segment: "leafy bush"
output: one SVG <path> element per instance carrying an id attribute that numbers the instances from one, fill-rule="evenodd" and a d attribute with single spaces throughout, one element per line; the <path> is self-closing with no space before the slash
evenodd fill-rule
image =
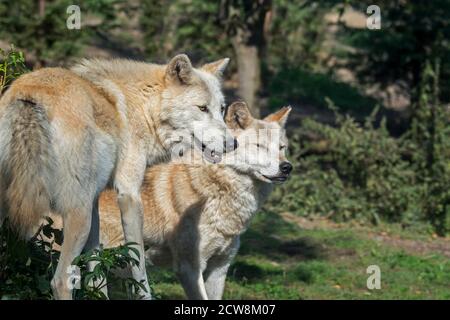
<path id="1" fill-rule="evenodd" d="M 39 7 L 42 1 L 22 0 L 14 1 L 0 1 L 0 36 L 2 40 L 13 42 L 20 48 L 27 51 L 37 65 L 41 66 L 49 64 L 60 64 L 77 55 L 85 45 L 95 40 L 99 35 L 111 30 L 116 26 L 117 18 L 117 12 L 121 9 L 120 5 L 126 2 L 122 0 L 87 0 L 77 3 L 80 7 L 82 14 L 82 25 L 80 29 L 69 30 L 65 21 L 69 16 L 67 9 L 70 5 L 77 4 L 70 0 L 44 1 L 43 7 Z"/>
<path id="2" fill-rule="evenodd" d="M 378 128 L 373 125 L 376 114 L 375 110 L 366 120 L 364 124 L 360 124 L 351 117 L 336 113 L 336 128 L 305 118 L 300 129 L 294 131 L 291 135 L 291 159 L 294 163 L 295 173 L 288 182 L 274 191 L 268 205 L 273 211 L 290 211 L 305 216 L 326 216 L 340 221 L 352 219 L 377 223 L 381 220 L 389 222 L 400 222 L 405 226 L 418 222 L 430 222 L 439 234 L 444 235 L 447 229 L 449 193 L 445 185 L 449 186 L 450 176 L 450 155 L 449 151 L 450 132 L 447 113 L 438 117 L 442 123 L 434 129 L 439 132 L 439 139 L 435 139 L 432 170 L 426 168 L 428 142 L 423 145 L 413 138 L 411 131 L 399 138 L 392 137 L 386 128 L 386 121 L 382 121 Z"/>
<path id="3" fill-rule="evenodd" d="M 19 238 L 16 233 L 9 225 L 6 220 L 0 228 L 0 299 L 52 299 L 52 294 L 50 283 L 59 260 L 59 251 L 55 250 L 55 245 L 59 247 L 62 243 L 62 230 L 52 228 L 53 221 L 47 217 L 48 223 L 43 225 L 34 237 L 29 242 Z M 78 299 L 107 299 L 102 290 L 106 285 L 106 278 L 109 284 L 119 287 L 131 297 L 138 288 L 145 290 L 142 284 L 132 278 L 120 277 L 119 272 L 131 265 L 136 265 L 139 261 L 131 254 L 140 255 L 132 242 L 115 248 L 88 251 L 79 256 L 73 261 L 73 265 L 78 267 L 80 271 L 79 275 L 75 275 L 74 280 L 79 281 L 80 288 L 75 290 L 74 297 Z M 92 271 L 88 270 L 87 266 L 90 261 L 99 262 Z"/>
<path id="4" fill-rule="evenodd" d="M 134 293 L 139 289 L 146 290 L 144 285 L 133 278 L 127 277 L 121 277 L 119 273 L 122 270 L 134 265 L 139 265 L 139 261 L 131 253 L 139 257 L 138 249 L 134 247 L 135 243 L 128 243 L 118 247 L 99 250 L 97 249 L 91 250 L 79 256 L 74 260 L 73 264 L 79 267 L 81 271 L 81 285 L 80 289 L 75 291 L 75 298 L 80 299 L 107 299 L 102 289 L 108 287 L 119 287 L 121 291 L 126 293 L 128 298 L 134 297 Z M 92 271 L 88 271 L 88 263 L 94 260 L 97 264 Z"/>
<path id="5" fill-rule="evenodd" d="M 45 241 L 40 234 L 31 241 L 25 241 L 18 237 L 17 233 L 9 227 L 8 222 L 4 221 L 3 225 L 0 228 L 0 299 L 51 299 L 50 279 L 56 267 L 57 260 L 59 253 L 53 249 L 53 243 L 49 241 Z M 45 235 L 53 234 L 53 239 L 59 242 L 61 239 L 61 233 L 57 231 L 52 232 L 51 227 L 51 223 L 41 229 Z"/>
<path id="6" fill-rule="evenodd" d="M 281 201 L 286 207 L 282 209 L 298 212 L 303 215 L 325 215 L 340 220 L 347 220 L 351 218 L 370 219 L 375 222 L 379 220 L 380 216 L 392 221 L 401 221 L 414 207 L 414 195 L 417 190 L 408 186 L 414 186 L 414 171 L 401 156 L 404 147 L 401 142 L 391 137 L 386 129 L 384 122 L 379 128 L 374 128 L 372 124 L 374 113 L 363 126 L 357 123 L 353 118 L 338 116 L 336 128 L 307 119 L 303 123 L 302 130 L 293 135 L 293 144 L 297 149 L 293 149 L 293 158 L 299 171 L 284 187 L 275 192 L 274 200 Z"/>
<path id="7" fill-rule="evenodd" d="M 23 73 L 27 71 L 25 64 L 25 59 L 23 53 L 15 50 L 14 45 L 8 50 L 2 50 L 0 47 L 0 95 L 14 79 Z"/>

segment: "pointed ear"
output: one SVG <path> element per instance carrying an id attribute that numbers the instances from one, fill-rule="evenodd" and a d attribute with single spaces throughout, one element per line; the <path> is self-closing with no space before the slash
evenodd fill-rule
<path id="1" fill-rule="evenodd" d="M 214 62 L 208 63 L 202 66 L 201 69 L 214 75 L 219 78 L 221 78 L 223 74 L 224 71 L 229 63 L 230 59 L 229 58 L 225 58 Z"/>
<path id="2" fill-rule="evenodd" d="M 288 116 L 292 109 L 290 106 L 285 106 L 287 107 L 284 107 L 274 113 L 271 114 L 264 118 L 264 121 L 273 122 L 278 122 L 282 128 L 283 127 L 284 127 L 287 121 Z"/>
<path id="3" fill-rule="evenodd" d="M 250 125 L 253 120 L 253 118 L 246 103 L 242 101 L 238 101 L 232 103 L 227 109 L 225 118 L 225 122 L 230 129 L 246 129 Z"/>
<path id="4" fill-rule="evenodd" d="M 169 79 L 173 81 L 177 81 L 181 84 L 187 84 L 191 83 L 192 78 L 193 74 L 193 68 L 190 60 L 188 56 L 184 54 L 180 54 L 172 58 L 168 64 L 166 68 L 166 79 Z"/>

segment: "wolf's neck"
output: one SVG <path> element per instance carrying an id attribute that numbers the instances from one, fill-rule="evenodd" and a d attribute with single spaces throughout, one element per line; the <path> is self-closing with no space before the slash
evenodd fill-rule
<path id="1" fill-rule="evenodd" d="M 148 136 L 147 140 L 148 144 L 147 151 L 147 165 L 153 165 L 159 163 L 168 161 L 170 158 L 171 154 L 170 154 L 174 139 L 172 136 L 173 130 L 166 124 L 161 121 L 160 111 L 160 107 L 157 103 L 152 106 L 149 106 L 142 111 L 145 117 L 145 125 L 148 131 Z"/>
<path id="2" fill-rule="evenodd" d="M 223 210 L 223 214 L 228 215 L 222 218 L 234 224 L 234 228 L 231 228 L 236 232 L 236 236 L 244 232 L 247 228 L 251 220 L 265 202 L 272 189 L 272 185 L 260 181 L 248 174 L 240 172 L 236 169 L 230 166 L 222 166 L 217 176 L 224 181 L 218 181 L 227 192 L 224 192 L 220 195 L 222 202 L 226 204 L 228 210 Z"/>

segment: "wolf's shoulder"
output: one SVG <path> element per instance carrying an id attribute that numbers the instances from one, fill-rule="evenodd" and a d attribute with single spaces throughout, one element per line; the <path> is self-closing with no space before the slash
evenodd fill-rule
<path id="1" fill-rule="evenodd" d="M 71 70 L 77 74 L 85 78 L 93 79 L 97 78 L 122 79 L 158 70 L 164 66 L 146 62 L 127 59 L 110 59 L 92 58 L 90 59 L 83 59 L 71 67 Z"/>

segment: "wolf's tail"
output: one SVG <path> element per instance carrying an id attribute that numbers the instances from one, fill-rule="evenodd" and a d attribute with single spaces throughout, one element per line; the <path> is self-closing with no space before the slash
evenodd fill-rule
<path id="1" fill-rule="evenodd" d="M 21 236 L 28 238 L 33 235 L 40 223 L 42 217 L 50 212 L 52 181 L 51 177 L 55 169 L 54 160 L 54 154 L 51 143 L 51 128 L 45 109 L 36 103 L 26 100 L 16 100 L 7 106 L 0 120 L 0 210 L 5 211 L 11 226 L 17 230 Z"/>

